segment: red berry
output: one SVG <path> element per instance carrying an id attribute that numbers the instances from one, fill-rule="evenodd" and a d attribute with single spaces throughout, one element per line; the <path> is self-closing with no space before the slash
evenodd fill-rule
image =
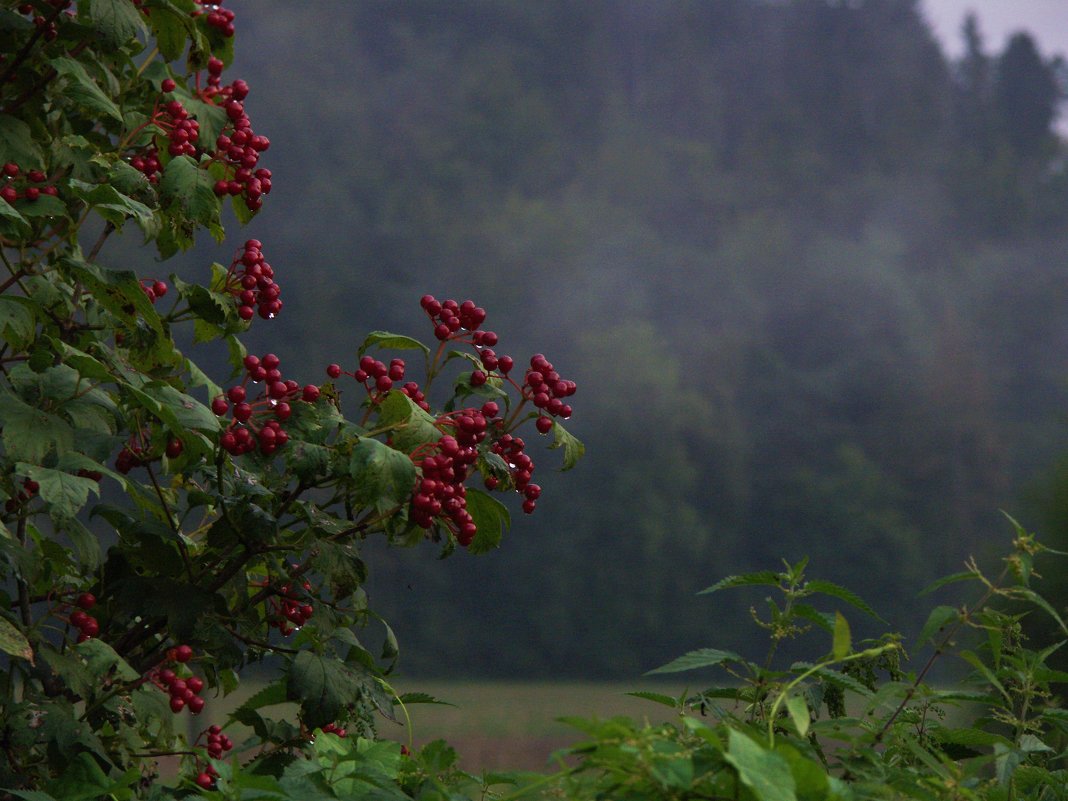
<path id="1" fill-rule="evenodd" d="M 193 655 L 193 650 L 189 645 L 183 644 L 178 646 L 174 649 L 175 651 L 174 659 L 178 662 L 183 663 L 189 662 Z"/>
<path id="2" fill-rule="evenodd" d="M 552 430 L 553 422 L 551 418 L 542 416 L 536 420 L 536 428 L 540 433 L 545 434 Z"/>
<path id="3" fill-rule="evenodd" d="M 196 676 L 193 676 L 186 680 L 186 686 L 196 694 L 200 693 L 204 687 L 204 683 L 202 679 Z"/>
<path id="4" fill-rule="evenodd" d="M 35 201 L 39 198 L 40 194 L 40 189 L 37 187 L 27 187 L 25 191 L 25 196 L 27 200 L 31 201 Z"/>
<path id="5" fill-rule="evenodd" d="M 246 398 L 246 391 L 244 387 L 239 385 L 230 388 L 227 392 L 227 397 L 231 403 L 242 403 Z"/>
<path id="6" fill-rule="evenodd" d="M 91 593 L 86 592 L 79 595 L 76 601 L 77 606 L 84 610 L 92 609 L 96 604 L 97 600 L 95 596 Z"/>
<path id="7" fill-rule="evenodd" d="M 195 781 L 198 786 L 204 789 L 212 789 L 214 782 L 212 776 L 205 772 L 201 772 L 196 777 Z"/>
<path id="8" fill-rule="evenodd" d="M 83 627 L 89 616 L 82 609 L 75 609 L 70 616 L 70 623 L 80 629 Z"/>
<path id="9" fill-rule="evenodd" d="M 327 366 L 326 370 L 328 377 L 335 379 L 341 375 L 342 370 L 341 366 L 335 363 Z"/>
<path id="10" fill-rule="evenodd" d="M 176 438 L 173 438 L 168 441 L 166 448 L 166 455 L 170 458 L 177 458 L 183 451 L 183 444 L 181 440 Z"/>
<path id="11" fill-rule="evenodd" d="M 170 78 L 166 78 L 161 83 L 161 90 L 164 92 L 171 92 L 175 90 L 176 86 L 176 82 Z"/>
<path id="12" fill-rule="evenodd" d="M 320 388 L 314 385 L 306 385 L 302 391 L 302 397 L 305 402 L 314 402 L 320 397 Z"/>
<path id="13" fill-rule="evenodd" d="M 211 409 L 218 416 L 225 415 L 229 409 L 229 404 L 223 396 L 217 396 L 212 402 Z"/>
<path id="14" fill-rule="evenodd" d="M 87 617 L 83 624 L 79 627 L 82 634 L 92 637 L 96 636 L 99 632 L 99 625 L 97 620 L 94 617 L 88 616 Z"/>
<path id="15" fill-rule="evenodd" d="M 4 164 L 2 170 L 5 175 L 11 177 L 15 177 L 19 174 L 20 170 L 19 166 L 15 163 L 9 162 Z"/>
<path id="16" fill-rule="evenodd" d="M 205 699 L 199 696 L 194 696 L 186 702 L 192 714 L 199 714 L 203 709 L 205 705 Z"/>

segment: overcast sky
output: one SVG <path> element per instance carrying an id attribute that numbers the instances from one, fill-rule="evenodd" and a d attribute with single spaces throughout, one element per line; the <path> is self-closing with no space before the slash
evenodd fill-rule
<path id="1" fill-rule="evenodd" d="M 1043 55 L 1049 57 L 1058 53 L 1068 55 L 1068 0 L 923 0 L 922 4 L 925 14 L 950 55 L 959 55 L 962 50 L 961 24 L 966 13 L 973 10 L 978 16 L 987 52 L 997 52 L 1003 48 L 1006 38 L 1012 33 L 1022 29 L 1027 30 L 1036 40 Z"/>

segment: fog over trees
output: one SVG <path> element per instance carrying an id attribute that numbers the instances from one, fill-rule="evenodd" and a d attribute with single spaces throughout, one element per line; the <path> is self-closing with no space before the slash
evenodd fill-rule
<path id="1" fill-rule="evenodd" d="M 557 453 L 530 448 L 544 493 L 534 516 L 513 509 L 513 526 L 497 554 L 436 564 L 436 546 L 388 552 L 368 542 L 370 603 L 396 625 L 407 674 L 445 666 L 455 675 L 635 676 L 680 652 L 704 645 L 746 646 L 718 625 L 730 600 L 694 595 L 723 575 L 811 556 L 810 573 L 864 591 L 874 575 L 896 577 L 894 594 L 867 599 L 892 621 L 907 620 L 923 582 L 1004 544 L 1010 534 L 999 507 L 1039 529 L 1058 519 L 1050 475 L 1068 446 L 1068 159 L 1053 127 L 1064 72 L 1021 31 L 998 53 L 983 44 L 982 19 L 961 20 L 966 54 L 949 62 L 911 0 L 716 0 L 559 0 L 294 2 L 260 0 L 242 9 L 243 42 L 233 73 L 249 78 L 248 108 L 272 123 L 269 165 L 277 177 L 269 209 L 248 228 L 286 277 L 283 314 L 269 325 L 289 343 L 278 354 L 317 381 L 327 363 L 351 361 L 365 331 L 379 326 L 429 339 L 431 330 L 417 303 L 422 294 L 477 300 L 517 363 L 539 348 L 578 386 L 570 429 L 585 441 L 588 455 L 564 485 L 556 480 Z M 204 245 L 187 262 L 220 257 Z"/>

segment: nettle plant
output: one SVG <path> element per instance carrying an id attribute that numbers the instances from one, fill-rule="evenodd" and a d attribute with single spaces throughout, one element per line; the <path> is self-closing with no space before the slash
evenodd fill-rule
<path id="1" fill-rule="evenodd" d="M 205 265 L 202 275 L 162 278 L 146 252 L 146 273 L 103 266 L 106 244 L 118 234 L 143 237 L 165 259 L 190 247 L 202 228 L 221 242 L 224 203 L 244 222 L 260 209 L 271 190 L 271 172 L 261 164 L 270 144 L 246 115 L 247 83 L 222 78 L 233 52 L 234 12 L 194 0 L 38 0 L 4 5 L 0 12 L 0 251 L 7 276 L 0 283 L 0 510 L 0 650 L 6 656 L 0 694 L 0 788 L 23 798 L 158 797 L 217 789 L 240 763 L 243 777 L 294 776 L 315 752 L 362 753 L 373 736 L 375 715 L 404 707 L 384 678 L 398 656 L 394 633 L 367 607 L 360 542 L 375 535 L 401 547 L 433 539 L 446 554 L 459 547 L 476 554 L 496 547 L 511 519 L 498 494 L 515 495 L 524 512 L 533 512 L 541 491 L 520 429 L 549 436 L 570 469 L 584 449 L 563 427 L 576 387 L 539 354 L 523 366 L 494 351 L 498 336 L 484 327 L 486 312 L 471 301 L 421 299 L 436 346 L 382 331 L 368 335 L 349 364 L 322 365 L 315 384 L 270 353 L 248 354 L 239 337 L 250 325 L 265 326 L 282 311 L 281 290 L 263 243 L 252 239 L 235 249 L 230 265 Z M 275 659 L 280 675 L 225 720 L 202 720 L 207 697 L 234 691 L 243 668 L 268 657 Z M 190 326 L 193 343 L 226 342 L 230 364 L 202 368 L 175 346 L 178 326 Z M 366 649 L 355 632 L 373 622 L 385 644 L 380 655 Z M 224 728 L 237 721 L 253 732 L 237 743 Z M 294 711 L 271 718 L 265 708 L 284 702 Z"/>

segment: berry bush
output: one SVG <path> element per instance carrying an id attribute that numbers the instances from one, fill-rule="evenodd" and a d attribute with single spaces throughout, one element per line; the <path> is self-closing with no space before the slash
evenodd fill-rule
<path id="1" fill-rule="evenodd" d="M 39 0 L 0 7 L 0 252 L 7 275 L 0 282 L 0 572 L 0 649 L 6 662 L 0 695 L 0 785 L 10 798 L 178 798 L 299 775 L 317 752 L 370 748 L 378 717 L 391 718 L 420 697 L 397 697 L 385 678 L 399 655 L 394 632 L 367 606 L 360 543 L 377 535 L 400 547 L 433 540 L 444 553 L 495 549 L 510 523 L 510 506 L 532 513 L 541 493 L 523 433 L 561 449 L 565 469 L 582 455 L 582 445 L 564 429 L 575 387 L 537 354 L 520 382 L 474 301 L 421 299 L 432 349 L 413 337 L 378 331 L 359 342 L 351 364 L 284 365 L 274 353 L 249 354 L 240 337 L 251 324 L 269 326 L 282 309 L 281 289 L 265 243 L 249 238 L 226 264 L 166 278 L 108 264 L 108 241 L 141 235 L 163 260 L 189 248 L 200 230 L 222 242 L 224 205 L 242 223 L 262 209 L 273 185 L 265 161 L 271 142 L 249 120 L 249 84 L 225 76 L 233 55 L 236 14 L 218 4 L 196 0 Z M 277 677 L 226 720 L 200 720 L 209 698 L 233 692 L 247 666 L 269 659 Z M 225 342 L 230 363 L 200 364 L 175 345 L 178 328 L 187 327 L 194 343 Z M 356 632 L 369 625 L 385 646 L 371 653 Z M 234 740 L 228 727 L 238 723 L 253 735 Z M 296 712 L 267 713 L 281 702 Z"/>

